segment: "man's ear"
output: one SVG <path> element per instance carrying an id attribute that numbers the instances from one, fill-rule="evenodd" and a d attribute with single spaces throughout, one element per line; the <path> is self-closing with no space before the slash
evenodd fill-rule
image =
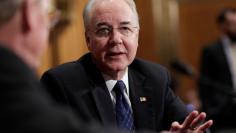
<path id="1" fill-rule="evenodd" d="M 22 27 L 22 32 L 24 33 L 28 33 L 26 32 L 30 31 L 31 28 L 30 23 L 30 8 L 29 10 L 30 4 L 30 0 L 24 0 L 22 4 L 21 13 Z"/>
<path id="2" fill-rule="evenodd" d="M 90 38 L 86 30 L 85 32 L 85 35 L 87 47 L 90 51 Z"/>

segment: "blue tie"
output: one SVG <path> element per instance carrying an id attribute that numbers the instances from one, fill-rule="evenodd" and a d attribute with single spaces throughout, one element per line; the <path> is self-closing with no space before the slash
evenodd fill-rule
<path id="1" fill-rule="evenodd" d="M 130 132 L 130 133 L 134 132 L 134 126 L 132 112 L 130 107 L 125 98 L 124 93 L 126 89 L 125 84 L 120 80 L 119 79 L 113 89 L 115 91 L 116 95 L 116 120 L 119 128 L 124 129 Z"/>

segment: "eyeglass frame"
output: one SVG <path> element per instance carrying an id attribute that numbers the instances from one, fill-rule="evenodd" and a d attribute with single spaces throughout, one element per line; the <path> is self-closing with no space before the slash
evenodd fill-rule
<path id="1" fill-rule="evenodd" d="M 114 27 L 108 24 L 104 24 L 102 23 L 97 25 L 99 26 L 94 30 L 89 30 L 87 31 L 92 31 L 97 37 L 102 38 L 106 38 L 111 36 L 115 29 L 119 31 L 118 32 L 122 35 L 126 37 L 129 37 L 133 35 L 133 32 L 134 34 L 136 30 L 139 30 L 139 27 L 137 26 L 132 26 L 122 25 L 118 27 Z M 122 32 L 122 28 L 128 28 L 129 31 L 126 31 Z M 98 34 L 99 30 L 103 30 L 104 31 L 100 31 L 103 32 L 102 34 L 101 32 L 99 35 L 99 32 Z M 103 33 L 107 31 L 104 30 L 107 30 L 109 31 L 106 33 Z M 129 33 L 124 33 L 126 32 L 131 32 Z"/>

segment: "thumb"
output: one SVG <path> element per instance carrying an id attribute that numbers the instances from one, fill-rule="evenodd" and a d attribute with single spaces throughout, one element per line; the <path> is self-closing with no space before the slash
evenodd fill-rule
<path id="1" fill-rule="evenodd" d="M 176 122 L 173 122 L 171 126 L 170 133 L 173 132 L 175 132 L 181 130 L 181 126 L 178 122 L 174 121 Z"/>

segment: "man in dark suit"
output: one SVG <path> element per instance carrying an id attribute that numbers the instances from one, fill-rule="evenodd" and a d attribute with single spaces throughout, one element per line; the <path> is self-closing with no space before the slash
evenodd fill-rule
<path id="1" fill-rule="evenodd" d="M 68 105 L 76 109 L 77 113 L 83 116 L 84 121 L 96 120 L 104 125 L 116 125 L 121 128 L 128 129 L 131 133 L 135 130 L 146 130 L 159 131 L 169 129 L 172 121 L 183 121 L 188 114 L 185 106 L 178 97 L 176 97 L 169 87 L 170 82 L 170 78 L 167 70 L 159 65 L 135 58 L 138 45 L 139 28 L 138 15 L 133 0 L 89 0 L 84 10 L 84 16 L 85 34 L 88 48 L 90 52 L 82 57 L 77 61 L 67 63 L 47 71 L 42 77 L 41 82 L 47 87 L 48 91 L 59 103 Z M 194 121 L 191 116 L 186 120 L 194 123 L 185 124 L 173 123 L 172 132 L 176 129 L 184 132 L 190 128 L 196 131 L 203 131 L 211 125 L 213 121 L 209 121 L 200 126 L 196 123 L 206 117 L 204 113 L 198 115 L 197 111 L 190 114 L 196 116 Z"/>
<path id="2" fill-rule="evenodd" d="M 203 50 L 201 62 L 201 66 L 200 89 L 200 97 L 202 101 L 202 110 L 207 112 L 209 116 L 213 119 L 215 123 L 213 127 L 217 129 L 226 128 L 235 128 L 236 125 L 234 121 L 235 120 L 235 116 L 234 112 L 236 112 L 236 76 L 236 9 L 225 9 L 220 12 L 217 21 L 222 32 L 222 36 L 219 40 L 208 46 Z"/>

